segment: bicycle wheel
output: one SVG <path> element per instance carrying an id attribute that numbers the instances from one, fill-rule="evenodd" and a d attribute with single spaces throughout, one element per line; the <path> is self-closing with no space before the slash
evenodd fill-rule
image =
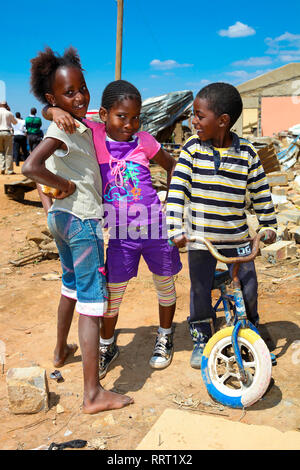
<path id="1" fill-rule="evenodd" d="M 247 383 L 243 384 L 239 378 L 238 367 L 234 354 L 231 336 L 233 331 L 233 327 L 227 327 L 217 332 L 208 342 L 203 352 L 201 367 L 202 376 L 209 395 L 217 401 L 227 406 L 234 408 L 243 408 L 248 407 L 261 398 L 266 391 L 270 383 L 272 367 L 270 353 L 266 345 L 260 336 L 250 329 L 240 329 L 238 336 L 238 343 L 241 353 L 244 368 L 248 378 Z"/>

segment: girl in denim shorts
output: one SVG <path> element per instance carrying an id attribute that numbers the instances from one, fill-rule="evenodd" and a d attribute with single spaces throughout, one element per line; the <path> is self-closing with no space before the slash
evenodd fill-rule
<path id="1" fill-rule="evenodd" d="M 78 329 L 83 365 L 84 387 L 83 411 L 90 414 L 122 407 L 132 403 L 132 398 L 104 390 L 99 383 L 99 319 L 104 317 L 107 307 L 107 294 L 104 273 L 104 259 L 101 220 L 103 216 L 102 197 L 102 183 L 98 164 L 96 159 L 90 130 L 81 122 L 88 108 L 90 96 L 85 82 L 79 57 L 73 48 L 67 49 L 62 57 L 55 55 L 51 48 L 47 48 L 31 60 L 31 85 L 33 93 L 41 102 L 57 106 L 71 114 L 78 124 L 77 132 L 71 136 L 51 123 L 44 139 L 32 152 L 22 167 L 22 173 L 43 186 L 38 187 L 44 207 L 47 211 L 49 228 L 55 239 L 59 252 L 62 269 L 62 282 L 61 297 L 58 309 L 57 343 L 54 355 L 54 364 L 57 368 L 63 365 L 68 355 L 75 352 L 77 345 L 67 345 L 67 339 L 75 306 L 79 316 Z M 55 201 L 50 208 L 51 197 Z"/>
<path id="2" fill-rule="evenodd" d="M 178 249 L 168 244 L 165 216 L 162 205 L 151 182 L 150 161 L 157 163 L 166 170 L 169 182 L 176 163 L 175 159 L 162 149 L 159 143 L 147 132 L 139 131 L 139 118 L 141 110 L 141 96 L 136 87 L 124 80 L 118 80 L 108 84 L 103 93 L 101 107 L 99 112 L 102 122 L 84 121 L 91 130 L 102 177 L 104 207 L 106 215 L 105 222 L 110 229 L 106 261 L 108 297 L 108 308 L 101 326 L 100 351 L 100 377 L 104 377 L 111 363 L 119 354 L 114 335 L 120 306 L 129 280 L 137 275 L 139 262 L 142 255 L 152 274 L 157 293 L 159 306 L 159 327 L 150 364 L 152 368 L 163 369 L 171 363 L 173 352 L 173 331 L 172 326 L 176 305 L 176 297 L 174 277 L 182 268 Z M 49 108 L 45 117 L 53 120 L 67 131 L 72 133 L 76 126 L 67 114 L 55 108 Z"/>

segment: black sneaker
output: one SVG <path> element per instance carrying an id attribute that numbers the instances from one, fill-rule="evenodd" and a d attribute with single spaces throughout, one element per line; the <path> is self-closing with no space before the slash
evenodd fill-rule
<path id="1" fill-rule="evenodd" d="M 104 345 L 100 343 L 99 351 L 100 351 L 99 375 L 99 379 L 100 379 L 104 378 L 111 363 L 117 358 L 119 354 L 119 350 L 117 346 L 115 341 L 109 345 Z"/>
<path id="2" fill-rule="evenodd" d="M 156 341 L 153 353 L 149 363 L 152 368 L 157 369 L 163 369 L 167 367 L 171 362 L 173 354 L 173 333 L 167 334 L 163 334 L 158 332 L 157 334 Z"/>

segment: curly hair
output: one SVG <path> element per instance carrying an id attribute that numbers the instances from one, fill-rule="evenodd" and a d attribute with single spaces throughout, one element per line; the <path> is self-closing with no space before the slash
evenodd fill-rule
<path id="1" fill-rule="evenodd" d="M 75 67 L 82 71 L 81 61 L 76 49 L 71 46 L 65 50 L 62 56 L 54 52 L 51 48 L 47 46 L 44 51 L 40 51 L 36 57 L 31 60 L 31 76 L 30 81 L 31 91 L 40 102 L 47 104 L 47 100 L 45 96 L 46 93 L 52 93 L 52 87 L 55 74 L 58 68 L 66 66 Z"/>
<path id="2" fill-rule="evenodd" d="M 230 126 L 233 126 L 241 114 L 242 113 L 243 105 L 241 97 L 239 92 L 233 85 L 226 83 L 221 82 L 217 82 L 208 85 L 203 88 L 197 93 L 196 98 L 205 99 L 207 100 L 209 109 L 214 112 L 218 116 L 224 114 L 228 114 L 230 117 Z"/>
<path id="3" fill-rule="evenodd" d="M 136 87 L 130 83 L 124 80 L 117 80 L 108 84 L 103 91 L 101 105 L 103 107 L 107 110 L 111 109 L 114 105 L 114 104 L 122 101 L 125 99 L 130 99 L 137 100 L 142 105 L 142 99 L 140 93 Z"/>

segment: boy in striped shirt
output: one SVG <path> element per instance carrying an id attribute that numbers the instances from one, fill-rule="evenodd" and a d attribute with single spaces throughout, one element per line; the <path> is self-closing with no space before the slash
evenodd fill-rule
<path id="1" fill-rule="evenodd" d="M 275 241 L 277 224 L 270 191 L 264 171 L 255 148 L 247 140 L 240 138 L 230 130 L 241 114 L 243 105 L 238 90 L 230 84 L 222 83 L 213 83 L 199 91 L 194 101 L 194 110 L 193 125 L 198 133 L 187 140 L 182 150 L 173 175 L 169 191 L 167 207 L 167 221 L 169 238 L 179 248 L 185 246 L 190 238 L 199 236 L 218 241 L 215 246 L 224 256 L 231 257 L 248 255 L 251 251 L 249 242 L 240 242 L 249 236 L 245 210 L 247 189 L 259 223 L 259 229 L 267 229 L 265 241 L 271 243 Z M 189 326 L 194 345 L 191 360 L 191 367 L 200 368 L 203 350 L 212 333 L 211 326 L 215 321 L 215 314 L 212 308 L 211 292 L 216 264 L 216 260 L 202 243 L 188 243 L 189 270 L 191 283 Z M 240 264 L 239 273 L 248 319 L 257 326 L 259 319 L 257 308 L 257 279 L 254 262 Z"/>

